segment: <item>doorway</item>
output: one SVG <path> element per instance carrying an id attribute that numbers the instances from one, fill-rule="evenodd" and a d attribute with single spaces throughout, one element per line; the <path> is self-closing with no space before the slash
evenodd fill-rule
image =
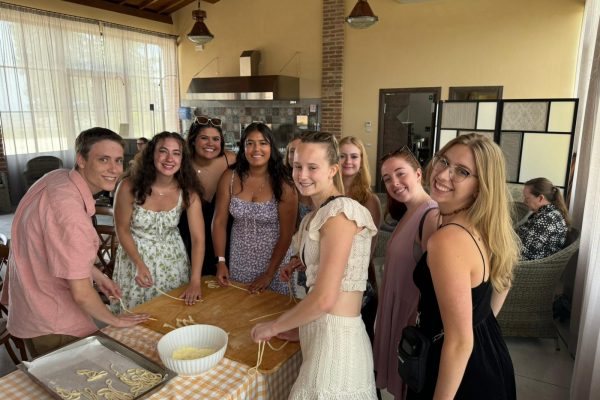
<path id="1" fill-rule="evenodd" d="M 433 140 L 435 133 L 436 105 L 441 95 L 441 87 L 424 87 L 417 88 L 380 89 L 379 100 L 378 143 L 377 155 L 378 161 L 384 155 L 406 145 L 410 148 L 424 167 L 432 156 Z M 376 188 L 378 192 L 383 190 L 379 168 L 377 168 L 377 179 Z"/>

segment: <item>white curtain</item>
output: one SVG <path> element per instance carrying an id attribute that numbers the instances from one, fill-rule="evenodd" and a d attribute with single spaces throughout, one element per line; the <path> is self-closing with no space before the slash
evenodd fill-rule
<path id="1" fill-rule="evenodd" d="M 571 386 L 571 399 L 600 399 L 600 311 L 600 251 L 600 182 L 600 26 L 596 25 L 595 45 L 592 54 L 589 80 L 582 125 L 582 145 L 589 147 L 589 163 L 579 165 L 578 174 L 583 174 L 587 179 L 577 179 L 581 185 L 576 191 L 585 193 L 585 205 L 583 209 L 581 238 L 576 281 L 582 282 L 583 294 L 581 302 L 581 317 L 579 321 L 578 340 L 574 371 Z M 595 16 L 592 23 L 598 24 L 598 8 L 600 4 L 599 0 L 594 0 L 585 5 L 589 10 L 595 10 Z M 574 303 L 574 308 L 580 304 Z"/>
<path id="2" fill-rule="evenodd" d="M 177 131 L 179 98 L 175 39 L 166 35 L 140 32 L 91 20 L 38 11 L 0 2 L 0 116 L 8 165 L 12 202 L 16 205 L 26 189 L 22 173 L 28 160 L 39 155 L 54 155 L 62 159 L 65 167 L 72 167 L 74 159 L 74 143 L 78 132 L 95 126 L 103 126 L 119 133 L 121 124 L 128 124 L 129 137 L 150 136 L 161 130 Z"/>

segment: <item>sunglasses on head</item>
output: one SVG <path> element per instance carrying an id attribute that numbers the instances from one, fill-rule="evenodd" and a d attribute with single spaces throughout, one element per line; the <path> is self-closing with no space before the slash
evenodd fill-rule
<path id="1" fill-rule="evenodd" d="M 405 145 L 400 148 L 386 154 L 380 159 L 380 163 L 382 163 L 391 158 L 394 157 L 401 155 L 406 155 L 410 157 L 416 161 L 419 166 L 421 164 L 420 163 L 415 155 L 410 148 L 406 145 Z"/>
<path id="2" fill-rule="evenodd" d="M 209 125 L 209 124 L 213 126 L 220 127 L 222 124 L 222 120 L 219 118 L 214 118 L 216 117 L 211 118 L 206 116 L 196 116 L 195 120 L 198 124 L 203 125 Z"/>

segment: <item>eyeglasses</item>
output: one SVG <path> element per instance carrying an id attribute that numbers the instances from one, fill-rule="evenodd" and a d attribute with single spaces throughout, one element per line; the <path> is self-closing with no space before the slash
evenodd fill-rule
<path id="1" fill-rule="evenodd" d="M 455 183 L 459 183 L 470 177 L 478 178 L 478 176 L 473 174 L 467 169 L 460 165 L 452 165 L 446 157 L 439 155 L 435 155 L 433 161 L 433 171 L 437 173 L 441 172 L 449 168 L 450 179 Z"/>
<path id="2" fill-rule="evenodd" d="M 381 164 L 391 158 L 403 155 L 405 155 L 409 157 L 416 162 L 417 165 L 420 166 L 420 163 L 415 155 L 410 148 L 406 145 L 405 145 L 400 148 L 384 155 L 380 160 L 380 164 Z"/>
<path id="3" fill-rule="evenodd" d="M 196 116 L 195 120 L 198 124 L 203 125 L 209 125 L 209 124 L 216 127 L 221 127 L 222 123 L 222 120 L 218 118 L 210 118 L 206 116 Z"/>

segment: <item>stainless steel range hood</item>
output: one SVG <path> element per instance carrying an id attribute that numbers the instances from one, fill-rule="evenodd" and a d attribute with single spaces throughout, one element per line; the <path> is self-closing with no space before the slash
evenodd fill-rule
<path id="1" fill-rule="evenodd" d="M 187 91 L 187 99 L 192 100 L 299 100 L 299 78 L 280 75 L 257 75 L 260 53 L 254 50 L 243 52 L 240 58 L 240 72 L 242 76 L 211 78 L 192 78 Z"/>

